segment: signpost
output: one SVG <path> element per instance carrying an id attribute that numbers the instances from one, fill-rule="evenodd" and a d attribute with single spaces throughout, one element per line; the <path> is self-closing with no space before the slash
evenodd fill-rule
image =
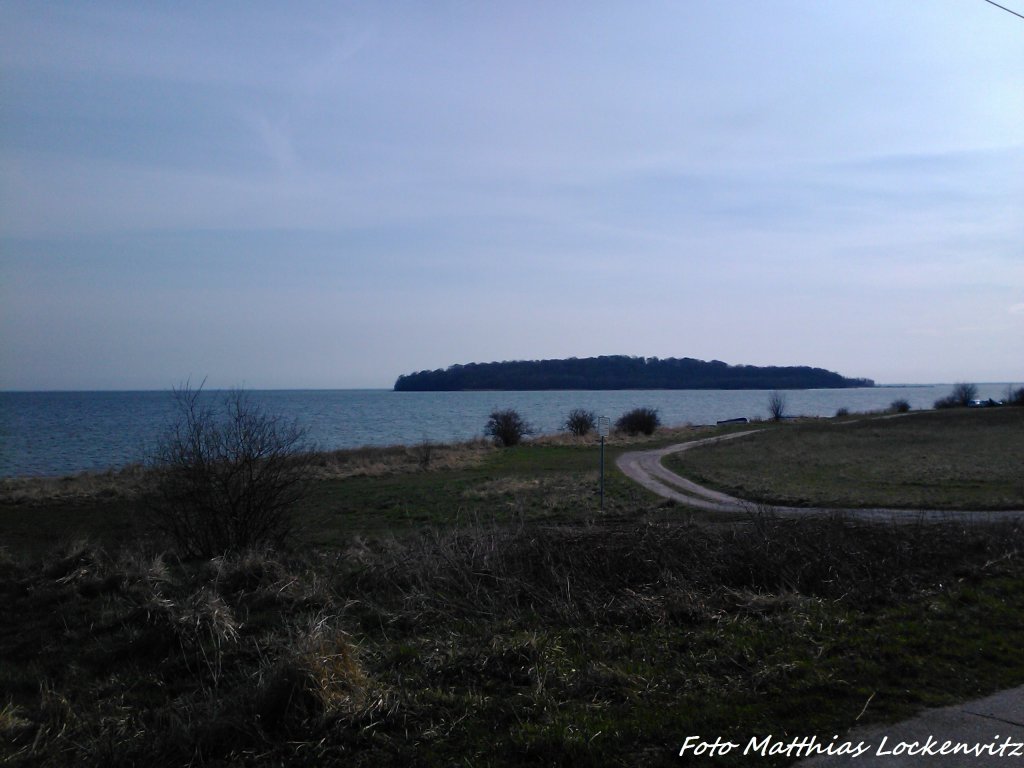
<path id="1" fill-rule="evenodd" d="M 600 507 L 603 511 L 604 491 L 604 453 L 605 437 L 609 434 L 610 424 L 610 418 L 602 416 L 598 418 L 598 433 L 600 437 Z"/>

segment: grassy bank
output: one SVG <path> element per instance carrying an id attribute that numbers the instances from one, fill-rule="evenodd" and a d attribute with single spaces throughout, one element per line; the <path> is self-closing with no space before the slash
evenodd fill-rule
<path id="1" fill-rule="evenodd" d="M 276 558 L 256 554 L 191 564 L 136 550 L 112 554 L 82 545 L 36 562 L 4 561 L 0 639 L 3 755 L 10 765 L 325 765 L 672 765 L 686 735 L 701 734 L 743 740 L 757 734 L 830 734 L 1024 681 L 1024 563 L 1015 545 L 1023 532 L 1015 527 L 870 527 L 831 520 L 794 522 L 760 518 L 729 530 L 679 524 L 612 526 L 477 525 L 384 538 L 359 538 L 335 552 Z"/>
<path id="2" fill-rule="evenodd" d="M 634 443 L 608 446 L 605 510 L 597 506 L 597 449 L 592 442 L 546 439 L 504 451 L 477 444 L 459 447 L 374 449 L 325 455 L 309 498 L 296 511 L 302 534 L 292 550 L 181 563 L 139 525 L 140 478 L 56 482 L 57 494 L 32 483 L 5 483 L 0 506 L 0 760 L 11 765 L 627 765 L 688 764 L 676 755 L 687 735 L 741 740 L 769 734 L 832 736 L 855 725 L 896 720 L 925 706 L 951 703 L 1024 682 L 1024 557 L 1020 523 L 873 525 L 835 520 L 782 520 L 761 513 L 729 525 L 702 525 L 690 512 L 642 491 L 614 471 L 614 456 Z M 944 413 L 949 436 L 969 456 L 991 437 L 1010 453 L 1016 433 L 978 432 L 957 413 Z M 917 431 L 932 416 L 917 414 L 876 425 Z M 711 433 L 684 430 L 645 442 L 651 447 Z M 860 427 L 831 424 L 824 435 L 847 436 Z M 796 434 L 806 426 L 786 423 L 771 434 Z M 748 764 L 781 765 L 783 760 L 757 756 Z"/>
<path id="3" fill-rule="evenodd" d="M 578 522 L 596 519 L 643 519 L 658 503 L 615 471 L 614 459 L 622 450 L 677 442 L 703 432 L 683 428 L 663 431 L 651 438 L 614 437 L 606 449 L 605 509 L 599 510 L 599 448 L 594 441 L 551 435 L 511 449 L 497 449 L 485 442 L 450 445 L 420 445 L 333 451 L 316 456 L 316 477 L 306 498 L 294 509 L 300 544 L 312 546 L 342 546 L 352 534 L 400 531 L 427 525 L 446 526 L 477 519 L 548 522 Z M 146 474 L 137 467 L 125 471 L 49 479 L 0 479 L 0 531 L 3 546 L 13 553 L 44 554 L 57 544 L 83 537 L 112 548 L 146 538 L 144 491 Z"/>
<path id="4" fill-rule="evenodd" d="M 743 498 L 778 505 L 835 507 L 885 507 L 929 509 L 1024 509 L 1024 408 L 995 408 L 926 412 L 885 419 L 861 419 L 848 423 L 826 420 L 782 424 L 735 442 L 705 447 L 670 456 L 665 464 L 687 478 Z"/>

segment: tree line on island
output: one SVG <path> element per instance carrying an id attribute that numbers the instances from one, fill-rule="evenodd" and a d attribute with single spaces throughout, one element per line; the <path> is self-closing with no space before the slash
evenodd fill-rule
<path id="1" fill-rule="evenodd" d="M 795 389 L 873 387 L 875 382 L 866 378 L 848 378 L 826 369 L 804 366 L 770 366 L 730 365 L 719 360 L 706 361 L 689 358 L 664 358 L 617 355 L 599 357 L 461 364 L 399 376 L 394 386 L 394 391 L 543 390 L 697 389 Z"/>

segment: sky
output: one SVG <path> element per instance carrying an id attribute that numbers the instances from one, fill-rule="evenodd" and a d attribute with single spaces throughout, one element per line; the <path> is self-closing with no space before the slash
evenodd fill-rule
<path id="1" fill-rule="evenodd" d="M 459 363 L 617 354 L 723 360 L 729 364 L 817 366 L 882 383 L 1017 382 L 1024 380 L 1024 20 L 981 0 L 567 2 L 36 2 L 0 1 L 0 390 L 166 389 L 186 381 L 259 389 L 391 387 L 397 375 Z M 1006 7 L 1024 13 L 1023 0 L 1005 0 Z"/>

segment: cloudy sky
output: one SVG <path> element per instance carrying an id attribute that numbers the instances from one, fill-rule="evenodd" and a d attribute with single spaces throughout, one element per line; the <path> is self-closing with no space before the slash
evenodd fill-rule
<path id="1" fill-rule="evenodd" d="M 981 0 L 762 0 L 649 2 L 53 3 L 0 1 L 0 389 L 160 389 L 209 376 L 208 387 L 389 387 L 400 373 L 475 361 L 623 354 L 721 359 L 729 363 L 815 365 L 883 382 L 1024 381 L 1024 20 Z M 1002 3 L 1024 13 L 1022 0 Z"/>

